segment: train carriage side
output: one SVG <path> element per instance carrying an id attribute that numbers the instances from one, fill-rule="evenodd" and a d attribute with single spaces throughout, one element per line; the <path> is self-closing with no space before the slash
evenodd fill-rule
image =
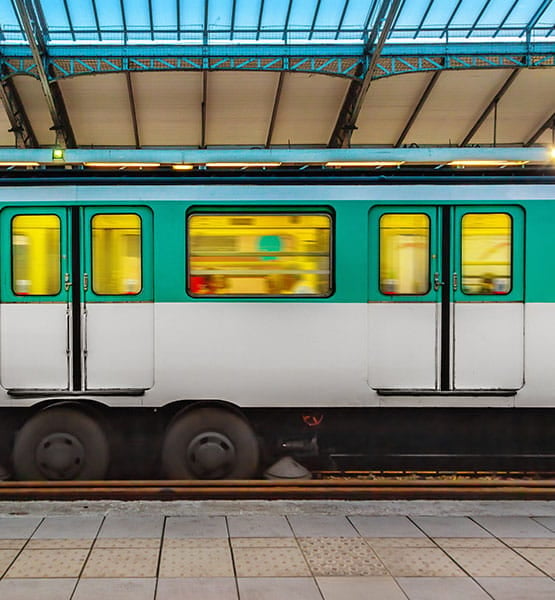
<path id="1" fill-rule="evenodd" d="M 443 466 L 516 468 L 555 456 L 552 413 L 555 376 L 550 368 L 553 292 L 549 277 L 555 254 L 551 225 L 555 218 L 552 185 L 461 185 L 331 186 L 72 186 L 1 188 L 0 359 L 2 454 L 21 479 L 83 479 L 110 476 L 167 476 L 177 478 L 244 478 L 258 474 L 272 461 L 287 453 L 310 465 L 352 465 L 357 458 L 367 466 Z"/>

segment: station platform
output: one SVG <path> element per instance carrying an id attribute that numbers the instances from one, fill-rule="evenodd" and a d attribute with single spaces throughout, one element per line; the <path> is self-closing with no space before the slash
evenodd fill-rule
<path id="1" fill-rule="evenodd" d="M 555 502 L 386 501 L 354 502 L 328 501 L 91 502 L 0 502 L 0 599 L 5 600 L 177 600 L 363 600 L 545 600 L 555 598 Z"/>

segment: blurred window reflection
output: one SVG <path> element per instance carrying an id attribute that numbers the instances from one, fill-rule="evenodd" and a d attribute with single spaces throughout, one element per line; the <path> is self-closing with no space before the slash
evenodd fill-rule
<path id="1" fill-rule="evenodd" d="M 418 295 L 427 293 L 429 289 L 430 218 L 425 214 L 403 213 L 405 214 L 384 214 L 380 219 L 379 227 L 380 231 L 380 291 L 385 294 L 392 295 Z"/>
<path id="2" fill-rule="evenodd" d="M 331 292 L 331 216 L 323 214 L 194 214 L 188 218 L 188 292 L 194 295 L 223 296 L 282 296 L 294 294 L 302 296 L 328 296 Z"/>
<path id="3" fill-rule="evenodd" d="M 503 213 L 478 213 L 474 214 L 465 214 L 462 218 L 462 289 L 465 294 L 508 294 L 511 289 L 512 222 L 510 215 Z"/>
<path id="4" fill-rule="evenodd" d="M 142 286 L 141 227 L 141 218 L 135 214 L 97 214 L 92 219 L 92 288 L 95 294 L 104 295 L 134 295 L 140 293 Z"/>
<path id="5" fill-rule="evenodd" d="M 57 295 L 61 289 L 61 267 L 60 218 L 55 215 L 20 215 L 13 218 L 12 223 L 12 284 L 14 293 L 18 295 Z"/>

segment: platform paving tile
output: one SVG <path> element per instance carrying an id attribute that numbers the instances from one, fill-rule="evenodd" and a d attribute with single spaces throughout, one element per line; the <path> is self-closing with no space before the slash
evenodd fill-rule
<path id="1" fill-rule="evenodd" d="M 27 543 L 27 539 L 0 539 L 0 550 L 7 550 L 11 549 L 20 550 Z"/>
<path id="2" fill-rule="evenodd" d="M 318 577 L 316 580 L 324 600 L 367 600 L 371 599 L 382 600 L 407 600 L 407 597 L 393 578 L 388 576 L 379 576 L 377 577 Z"/>
<path id="3" fill-rule="evenodd" d="M 436 547 L 436 545 L 432 539 L 426 537 L 404 538 L 395 538 L 391 537 L 381 538 L 364 537 L 365 542 L 373 548 L 417 548 Z"/>
<path id="4" fill-rule="evenodd" d="M 359 534 L 346 517 L 342 516 L 314 515 L 294 515 L 287 518 L 296 537 L 359 537 Z"/>
<path id="5" fill-rule="evenodd" d="M 555 597 L 555 582 L 551 579 L 547 577 L 539 577 L 535 578 L 523 577 L 481 577 L 476 580 L 490 595 L 493 600 L 553 600 Z"/>
<path id="6" fill-rule="evenodd" d="M 498 538 L 534 538 L 538 537 L 555 538 L 555 533 L 543 525 L 532 518 L 528 517 L 506 516 L 480 516 L 473 519 L 481 526 Z"/>
<path id="7" fill-rule="evenodd" d="M 372 548 L 361 538 L 299 538 L 298 541 L 303 553 L 314 576 L 371 576 L 386 575 L 387 571 Z"/>
<path id="8" fill-rule="evenodd" d="M 550 530 L 555 532 L 555 517 L 535 517 L 534 520 Z"/>
<path id="9" fill-rule="evenodd" d="M 240 600 L 282 600 L 286 599 L 297 600 L 322 600 L 322 596 L 313 578 L 292 578 L 285 577 L 281 578 L 237 578 Z"/>
<path id="10" fill-rule="evenodd" d="M 94 542 L 95 549 L 100 548 L 109 549 L 122 548 L 138 548 L 159 549 L 161 544 L 161 538 L 97 538 Z"/>
<path id="11" fill-rule="evenodd" d="M 555 577 L 555 550 L 551 548 L 518 548 L 517 552 L 527 560 L 551 577 Z"/>
<path id="12" fill-rule="evenodd" d="M 446 550 L 450 557 L 454 560 L 468 573 L 474 577 L 490 577 L 488 576 L 500 577 L 509 576 L 538 577 L 543 575 L 540 571 L 520 556 L 515 552 L 507 548 L 470 549 L 468 548 L 453 548 Z"/>
<path id="13" fill-rule="evenodd" d="M 193 548 L 212 549 L 229 549 L 230 545 L 228 538 L 169 538 L 165 537 L 163 541 L 163 549 L 189 549 Z"/>
<path id="14" fill-rule="evenodd" d="M 18 549 L 2 549 L 0 552 L 0 578 L 4 574 L 16 557 L 19 551 Z"/>
<path id="15" fill-rule="evenodd" d="M 430 537 L 446 537 L 455 538 L 459 537 L 474 538 L 491 538 L 493 535 L 484 529 L 472 520 L 466 517 L 444 517 L 423 516 L 419 517 L 412 517 L 411 520 Z"/>
<path id="16" fill-rule="evenodd" d="M 166 525 L 164 533 L 164 538 L 228 538 L 228 533 L 225 516 L 215 516 L 199 517 L 193 516 L 191 517 L 168 517 L 166 520 Z"/>
<path id="17" fill-rule="evenodd" d="M 156 576 L 158 561 L 158 550 L 154 549 L 121 548 L 115 549 L 100 549 L 94 548 L 91 552 L 82 575 L 83 578 L 147 578 Z"/>
<path id="18" fill-rule="evenodd" d="M 24 549 L 19 555 L 6 573 L 5 577 L 10 578 L 73 578 L 78 577 L 88 554 L 88 550 L 84 549 L 57 549 L 53 551 L 50 549 Z"/>
<path id="19" fill-rule="evenodd" d="M 60 549 L 89 549 L 93 543 L 93 538 L 83 539 L 66 539 L 62 538 L 58 539 L 39 539 L 31 538 L 27 544 L 26 549 L 53 549 L 51 550 Z"/>
<path id="20" fill-rule="evenodd" d="M 507 545 L 511 547 L 518 548 L 555 548 L 555 538 L 502 538 L 502 542 Z"/>
<path id="21" fill-rule="evenodd" d="M 110 578 L 102 579 L 81 579 L 76 588 L 71 600 L 97 600 L 101 598 L 112 600 L 154 600 L 156 585 L 156 578 L 120 578 L 116 579 Z"/>
<path id="22" fill-rule="evenodd" d="M 76 579 L 60 579 L 52 578 L 48 579 L 34 578 L 28 578 L 24 579 L 4 579 L 0 580 L 0 598 L 3 600 L 70 600 L 76 584 Z"/>
<path id="23" fill-rule="evenodd" d="M 290 537 L 275 537 L 277 538 L 267 537 L 260 538 L 252 537 L 243 538 L 239 537 L 237 538 L 230 538 L 230 542 L 233 549 L 238 548 L 297 548 L 298 544 L 296 538 Z"/>
<path id="24" fill-rule="evenodd" d="M 304 577 L 312 575 L 300 549 L 291 547 L 290 548 L 234 548 L 233 553 L 236 575 L 239 577 Z"/>
<path id="25" fill-rule="evenodd" d="M 360 516 L 350 516 L 349 519 L 361 536 L 376 538 L 425 538 L 425 535 L 411 520 L 404 516 Z"/>
<path id="26" fill-rule="evenodd" d="M 97 537 L 101 539 L 106 538 L 160 538 L 164 527 L 164 518 L 162 515 L 150 516 L 129 516 L 109 515 L 104 520 Z"/>
<path id="27" fill-rule="evenodd" d="M 8 516 L 10 517 L 0 517 L 0 538 L 4 540 L 9 539 L 26 539 L 31 536 L 41 523 L 44 517 L 42 517 Z"/>
<path id="28" fill-rule="evenodd" d="M 399 577 L 397 582 L 404 592 L 409 600 L 491 600 L 491 598 L 475 581 L 468 577 Z"/>
<path id="29" fill-rule="evenodd" d="M 88 516 L 69 516 L 54 516 L 45 518 L 33 534 L 32 539 L 76 539 L 95 538 L 102 523 L 103 517 L 99 516 L 90 517 Z"/>
<path id="30" fill-rule="evenodd" d="M 234 573 L 230 549 L 212 548 L 189 548 L 173 549 L 164 547 L 162 551 L 159 572 L 159 576 L 164 578 L 183 577 L 188 577 L 195 578 L 204 577 L 208 578 L 215 577 L 232 577 Z"/>
<path id="31" fill-rule="evenodd" d="M 156 600 L 238 600 L 237 587 L 235 579 L 231 577 L 222 578 L 160 578 L 158 581 Z M 259 599 L 264 598 L 259 595 Z"/>
<path id="32" fill-rule="evenodd" d="M 293 532 L 286 517 L 277 515 L 263 515 L 251 516 L 229 515 L 227 519 L 230 537 L 242 537 L 240 538 L 253 537 L 259 538 L 266 537 L 270 537 L 274 538 L 283 537 L 293 537 Z"/>
<path id="33" fill-rule="evenodd" d="M 439 548 L 382 548 L 376 550 L 377 555 L 384 564 L 393 577 L 442 577 L 464 576 L 464 572 Z"/>
<path id="34" fill-rule="evenodd" d="M 496 538 L 490 536 L 485 538 L 460 537 L 434 538 L 433 541 L 440 547 L 445 549 L 456 548 L 504 548 L 506 547 L 504 543 Z"/>

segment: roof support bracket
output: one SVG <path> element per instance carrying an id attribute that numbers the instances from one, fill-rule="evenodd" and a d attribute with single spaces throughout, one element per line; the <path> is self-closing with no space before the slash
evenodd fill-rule
<path id="1" fill-rule="evenodd" d="M 12 79 L 8 77 L 5 66 L 2 66 L 2 72 L 3 76 L 0 80 L 0 98 L 10 122 L 10 131 L 14 132 L 16 148 L 38 148 L 38 142 L 27 114 L 17 89 Z"/>

